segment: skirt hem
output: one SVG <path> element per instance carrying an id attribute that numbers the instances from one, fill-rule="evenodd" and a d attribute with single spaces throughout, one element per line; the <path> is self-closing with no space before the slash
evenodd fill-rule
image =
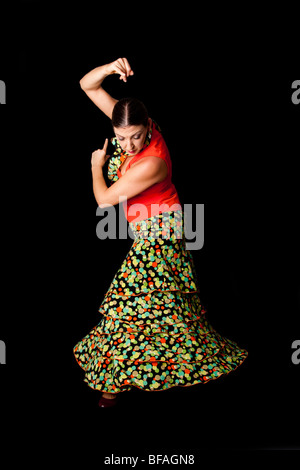
<path id="1" fill-rule="evenodd" d="M 156 390 L 152 390 L 145 388 L 139 387 L 138 385 L 132 384 L 128 385 L 128 384 L 118 387 L 123 388 L 127 387 L 127 390 L 121 390 L 117 392 L 113 390 L 102 390 L 95 387 L 91 385 L 90 381 L 86 379 L 83 380 L 91 389 L 105 393 L 112 393 L 117 394 L 129 391 L 133 388 L 137 388 L 137 389 L 149 392 L 158 392 L 168 390 L 175 387 L 181 387 L 183 388 L 201 384 L 204 384 L 217 379 L 223 376 L 226 376 L 237 369 L 241 365 L 242 365 L 247 358 L 249 354 L 247 350 L 242 350 L 244 356 L 234 368 L 226 372 L 223 372 L 216 376 L 197 381 L 191 384 L 185 385 L 176 384 L 162 389 Z M 85 370 L 78 361 L 78 360 L 73 350 L 76 361 L 82 370 L 86 372 Z"/>

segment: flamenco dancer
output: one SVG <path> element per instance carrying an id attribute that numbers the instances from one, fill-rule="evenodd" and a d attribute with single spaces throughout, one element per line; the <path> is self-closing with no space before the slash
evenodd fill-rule
<path id="1" fill-rule="evenodd" d="M 183 208 L 172 180 L 172 164 L 169 152 L 158 125 L 149 116 L 143 103 L 134 98 L 113 99 L 101 86 L 105 78 L 113 74 L 119 74 L 124 83 L 133 73 L 127 58 L 121 58 L 113 62 L 93 69 L 81 79 L 80 84 L 85 93 L 111 121 L 115 136 L 112 141 L 116 149 L 111 157 L 106 155 L 108 138 L 102 148 L 93 152 L 91 161 L 94 197 L 101 208 L 122 203 L 125 216 L 134 235 L 133 243 L 121 266 L 115 275 L 99 309 L 101 320 L 74 348 L 73 352 L 78 363 L 85 372 L 84 380 L 92 389 L 103 392 L 98 405 L 103 408 L 114 406 L 120 393 L 136 387 L 146 391 L 162 391 L 176 386 L 183 387 L 204 383 L 229 373 L 242 364 L 249 353 L 234 342 L 218 334 L 207 320 L 200 300 L 198 282 L 192 255 L 185 245 Z M 107 187 L 103 174 L 103 167 L 109 157 L 108 176 L 111 185 Z M 141 204 L 139 216 L 129 208 L 135 204 Z"/>

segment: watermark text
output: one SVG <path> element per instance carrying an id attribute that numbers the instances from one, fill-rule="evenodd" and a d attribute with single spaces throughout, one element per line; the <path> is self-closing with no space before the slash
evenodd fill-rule
<path id="1" fill-rule="evenodd" d="M 6 86 L 4 81 L 0 80 L 0 104 L 6 104 Z"/>
<path id="2" fill-rule="evenodd" d="M 300 80 L 294 80 L 292 84 L 291 88 L 296 90 L 292 93 L 291 99 L 293 104 L 298 105 L 300 102 Z"/>
<path id="3" fill-rule="evenodd" d="M 204 204 L 184 204 L 183 209 L 181 205 L 176 204 L 169 206 L 166 204 L 151 204 L 151 213 L 155 214 L 149 218 L 148 207 L 141 204 L 134 204 L 129 208 L 128 213 L 131 221 L 128 225 L 126 218 L 122 215 L 122 211 L 119 211 L 119 218 L 117 214 L 116 206 L 109 204 L 105 204 L 105 206 L 99 206 L 96 211 L 96 216 L 100 216 L 101 220 L 97 223 L 96 230 L 97 237 L 102 240 L 107 238 L 112 239 L 127 239 L 128 237 L 135 239 L 137 232 L 137 226 L 141 226 L 138 235 L 141 238 L 160 238 L 169 239 L 172 232 L 172 237 L 180 239 L 184 236 L 187 250 L 200 250 L 204 245 Z M 158 219 L 154 216 L 160 214 L 160 224 L 157 223 Z M 124 196 L 121 200 L 124 201 Z"/>
<path id="4" fill-rule="evenodd" d="M 0 340 L 0 364 L 6 364 L 6 346 L 4 341 Z"/>
<path id="5" fill-rule="evenodd" d="M 300 340 L 294 340 L 291 346 L 292 349 L 294 350 L 291 356 L 292 363 L 295 365 L 299 365 L 300 363 Z"/>

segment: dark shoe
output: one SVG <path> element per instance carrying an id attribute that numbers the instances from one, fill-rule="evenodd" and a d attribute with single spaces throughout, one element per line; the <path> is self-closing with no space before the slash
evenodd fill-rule
<path id="1" fill-rule="evenodd" d="M 112 399 L 108 399 L 103 397 L 101 397 L 98 404 L 100 408 L 107 408 L 112 407 L 116 405 L 118 401 L 118 396 L 116 396 L 116 397 Z"/>

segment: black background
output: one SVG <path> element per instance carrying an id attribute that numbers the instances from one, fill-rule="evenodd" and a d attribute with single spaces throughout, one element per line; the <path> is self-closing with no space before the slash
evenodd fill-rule
<path id="1" fill-rule="evenodd" d="M 291 84 L 300 74 L 290 44 L 285 48 L 262 22 L 248 28 L 244 21 L 237 22 L 233 30 L 223 21 L 220 26 L 202 11 L 172 7 L 162 10 L 158 5 L 81 3 L 52 4 L 24 1 L 7 11 L 9 27 L 2 34 L 1 78 L 7 84 L 7 105 L 1 107 L 3 298 L 0 337 L 7 345 L 7 365 L 1 367 L 1 392 L 7 442 L 29 438 L 32 444 L 47 448 L 48 459 L 58 449 L 89 459 L 100 465 L 106 455 L 147 455 L 151 453 L 194 453 L 199 458 L 205 450 L 246 450 L 299 448 L 299 367 L 291 363 L 291 344 L 299 335 L 299 227 L 298 154 L 300 105 L 296 107 L 291 100 Z M 98 309 L 115 273 L 129 250 L 132 240 L 99 240 L 96 236 L 96 203 L 92 193 L 90 164 L 91 152 L 102 146 L 105 138 L 113 136 L 110 122 L 88 99 L 78 85 L 80 78 L 92 68 L 114 60 L 126 56 L 135 73 L 126 84 L 111 76 L 105 82 L 105 88 L 113 97 L 136 96 L 146 104 L 150 114 L 161 126 L 173 160 L 173 180 L 183 204 L 205 204 L 205 241 L 202 250 L 192 251 L 200 284 L 200 296 L 215 329 L 248 350 L 249 356 L 243 365 L 230 375 L 202 385 L 154 393 L 137 390 L 122 395 L 119 409 L 101 411 L 96 407 L 100 394 L 87 387 L 72 352 L 73 346 L 100 321 Z M 35 433 L 28 434 L 28 422 Z"/>

